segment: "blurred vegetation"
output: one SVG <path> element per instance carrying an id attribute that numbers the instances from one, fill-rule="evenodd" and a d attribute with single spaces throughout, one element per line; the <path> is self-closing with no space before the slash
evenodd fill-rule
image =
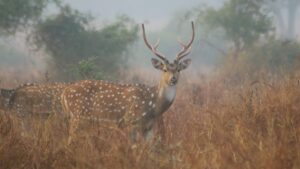
<path id="1" fill-rule="evenodd" d="M 1 0 L 0 6 L 0 26 L 0 35 L 14 35 L 19 32 L 31 31 L 30 39 L 32 43 L 25 44 L 30 48 L 34 46 L 41 52 L 51 57 L 46 68 L 54 80 L 70 81 L 89 78 L 100 79 L 117 79 L 119 72 L 131 64 L 136 66 L 136 62 L 146 63 L 137 66 L 145 67 L 149 64 L 144 59 L 150 56 L 140 57 L 146 55 L 153 56 L 145 47 L 142 41 L 136 44 L 138 28 L 136 23 L 128 17 L 120 16 L 116 20 L 105 23 L 101 23 L 92 16 L 75 10 L 65 4 L 60 0 L 28 0 L 20 2 L 15 0 L 9 1 Z M 160 50 L 171 58 L 170 54 L 178 53 L 179 47 L 175 40 L 177 36 L 182 36 L 184 40 L 190 38 L 190 24 L 186 21 L 192 18 L 197 21 L 197 36 L 191 57 L 203 67 L 212 67 L 217 65 L 223 68 L 222 64 L 232 61 L 236 63 L 244 61 L 243 66 L 253 70 L 259 68 L 269 68 L 274 70 L 285 65 L 290 65 L 297 60 L 299 46 L 295 39 L 287 40 L 280 35 L 279 30 L 292 30 L 296 23 L 295 13 L 299 7 L 299 1 L 295 0 L 280 1 L 276 0 L 227 0 L 221 7 L 217 8 L 202 6 L 177 13 L 165 29 L 160 32 L 147 32 L 151 41 L 160 36 L 162 40 Z M 284 8 L 294 10 L 287 13 L 288 23 L 285 29 L 281 26 Z M 11 63 L 6 49 L 1 49 L 1 61 Z M 44 12 L 50 4 L 55 4 L 55 13 L 50 16 Z M 28 57 L 20 52 L 16 52 L 23 56 L 18 57 L 14 55 L 12 60 L 21 61 Z M 291 54 L 287 54 L 282 51 L 290 51 Z M 128 64 L 128 60 L 133 61 Z M 288 49 L 292 46 L 291 51 Z M 229 66 L 226 68 L 234 68 Z"/>
<path id="2" fill-rule="evenodd" d="M 300 49 L 300 45 L 295 38 L 289 40 L 282 38 L 280 34 L 276 34 L 276 29 L 279 29 L 275 22 L 274 18 L 278 17 L 273 9 L 275 9 L 274 4 L 280 3 L 278 1 L 258 0 L 228 0 L 219 8 L 215 8 L 203 6 L 197 7 L 184 13 L 181 18 L 185 19 L 192 18 L 196 18 L 198 26 L 202 28 L 202 38 L 200 41 L 214 51 L 217 51 L 219 56 L 222 56 L 223 59 L 219 59 L 218 65 L 221 71 L 234 75 L 233 77 L 237 77 L 244 76 L 246 72 L 250 76 L 247 77 L 255 79 L 262 71 L 275 74 L 280 73 L 287 73 L 295 68 L 299 70 Z M 289 5 L 292 3 L 288 2 L 283 4 Z M 295 5 L 299 5 L 300 3 L 295 3 Z"/>
<path id="3" fill-rule="evenodd" d="M 198 20 L 206 26 L 209 31 L 220 29 L 224 31 L 224 35 L 226 39 L 233 43 L 233 47 L 236 55 L 237 53 L 251 46 L 261 38 L 261 36 L 266 35 L 271 31 L 273 26 L 272 23 L 271 18 L 264 10 L 261 5 L 251 0 L 231 0 L 225 2 L 223 6 L 219 9 L 216 9 L 209 7 L 203 9 L 199 9 L 198 14 Z"/>
<path id="4" fill-rule="evenodd" d="M 44 47 L 47 53 L 52 56 L 58 69 L 58 72 L 62 72 L 66 75 L 73 75 L 70 80 L 85 78 L 96 78 L 97 71 L 107 75 L 114 76 L 119 70 L 119 68 L 124 68 L 127 58 L 126 52 L 129 46 L 136 40 L 137 34 L 137 26 L 132 20 L 124 16 L 119 17 L 115 22 L 104 26 L 100 29 L 94 28 L 90 25 L 92 21 L 91 17 L 87 15 L 71 9 L 70 7 L 66 6 L 67 7 L 62 7 L 59 14 L 39 22 L 33 35 L 34 42 L 39 48 Z M 76 77 L 74 73 L 74 66 L 77 67 L 79 72 L 77 72 L 80 76 Z M 97 78 L 102 78 L 98 76 Z"/>
<path id="5" fill-rule="evenodd" d="M 299 70 L 300 62 L 300 43 L 290 41 L 290 42 L 273 39 L 271 38 L 265 43 L 261 43 L 239 53 L 237 60 L 234 56 L 234 54 L 230 53 L 220 63 L 219 71 L 220 69 L 223 73 L 223 75 L 228 77 L 234 83 L 246 77 L 248 80 L 257 81 L 263 74 L 267 77 L 277 76 L 281 76 L 286 75 Z"/>
<path id="6" fill-rule="evenodd" d="M 258 65 L 260 63 L 269 63 L 267 64 L 261 65 L 261 67 L 266 66 L 268 66 L 273 72 L 281 69 L 287 71 L 284 73 L 290 73 L 288 72 L 292 71 L 299 66 L 300 52 L 300 45 L 298 42 L 288 41 L 284 41 L 271 39 L 266 43 L 259 47 L 253 49 L 246 52 L 249 53 L 249 58 L 254 58 L 249 60 L 253 60 L 254 64 Z"/>
<path id="7" fill-rule="evenodd" d="M 256 0 L 273 14 L 274 18 L 277 23 L 277 28 L 279 35 L 281 39 L 295 40 L 297 39 L 296 34 L 296 27 L 295 27 L 297 23 L 297 13 L 300 7 L 300 1 L 298 0 Z"/>
<path id="8" fill-rule="evenodd" d="M 23 1 L 17 0 L 0 0 L 0 36 L 3 35 L 11 34 L 15 33 L 18 29 L 24 28 L 24 26 L 26 26 L 31 25 L 29 24 L 37 21 L 37 20 L 41 15 L 43 11 L 48 4 L 53 2 L 58 4 L 60 0 L 21 0 Z"/>
<path id="9" fill-rule="evenodd" d="M 137 25 L 128 16 L 119 16 L 115 21 L 108 24 L 93 25 L 93 17 L 75 10 L 66 5 L 63 5 L 60 0 L 27 0 L 23 1 L 7 0 L 0 0 L 0 36 L 12 37 L 19 32 L 26 32 L 25 35 L 30 43 L 26 44 L 31 48 L 36 47 L 37 52 L 44 52 L 53 58 L 48 64 L 49 68 L 57 71 L 51 71 L 52 77 L 57 80 L 64 79 L 65 81 L 92 78 L 100 79 L 110 77 L 111 79 L 115 78 L 120 70 L 126 68 L 128 56 L 128 47 L 133 44 L 137 37 Z M 55 4 L 55 8 L 59 8 L 59 13 L 51 16 L 44 15 L 44 10 L 51 4 Z M 1 51 L 1 60 L 5 62 L 16 59 L 8 59 L 7 50 L 4 45 Z M 31 60 L 20 54 L 20 56 L 13 57 L 19 60 Z"/>

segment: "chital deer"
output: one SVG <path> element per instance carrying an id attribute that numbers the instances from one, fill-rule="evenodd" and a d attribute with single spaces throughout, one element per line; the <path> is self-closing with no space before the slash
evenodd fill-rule
<path id="1" fill-rule="evenodd" d="M 11 111 L 13 106 L 13 99 L 18 90 L 20 90 L 29 86 L 35 85 L 32 83 L 26 83 L 21 85 L 16 88 L 12 89 L 0 89 L 0 109 L 4 111 Z"/>
<path id="2" fill-rule="evenodd" d="M 61 113 L 62 109 L 60 99 L 61 94 L 64 89 L 68 84 L 62 83 L 58 83 L 48 84 L 50 83 L 42 84 L 36 84 L 28 83 L 20 86 L 14 89 L 1 89 L 0 98 L 0 109 L 1 109 L 7 112 L 12 113 L 19 117 L 24 130 L 27 131 L 30 127 L 30 120 L 32 117 L 45 118 L 52 114 L 57 113 Z"/>
<path id="3" fill-rule="evenodd" d="M 42 115 L 46 115 L 47 116 L 54 112 L 61 112 L 62 110 L 60 102 L 60 96 L 62 92 L 68 84 L 62 83 L 55 83 L 51 84 L 37 84 L 23 85 L 20 87 L 16 88 L 10 98 L 9 105 L 10 103 L 9 109 L 13 112 L 20 116 Z"/>
<path id="4" fill-rule="evenodd" d="M 61 94 L 64 89 L 68 84 L 64 83 L 41 84 L 25 83 L 14 89 L 0 89 L 0 109 L 14 113 L 21 117 L 35 115 L 42 115 L 40 114 L 48 115 L 54 112 L 61 113 L 62 109 L 60 99 Z"/>
<path id="5" fill-rule="evenodd" d="M 115 122 L 121 127 L 131 126 L 132 130 L 132 137 L 134 140 L 139 132 L 146 137 L 156 121 L 171 106 L 175 98 L 176 92 L 176 84 L 177 84 L 180 72 L 188 67 L 192 60 L 189 59 L 181 60 L 190 53 L 195 34 L 194 25 L 192 21 L 192 39 L 186 44 L 179 42 L 183 49 L 177 54 L 176 58 L 173 62 L 169 62 L 166 57 L 157 51 L 159 43 L 158 41 L 154 46 L 148 42 L 145 31 L 144 24 L 142 26 L 143 38 L 146 45 L 160 60 L 152 58 L 152 64 L 154 67 L 162 72 L 161 78 L 158 85 L 151 87 L 141 84 L 118 84 L 110 82 L 90 80 L 81 81 L 67 87 L 64 91 L 61 99 L 64 111 L 70 118 L 69 142 L 77 127 L 80 120 L 84 119 L 102 122 L 106 121 Z"/>

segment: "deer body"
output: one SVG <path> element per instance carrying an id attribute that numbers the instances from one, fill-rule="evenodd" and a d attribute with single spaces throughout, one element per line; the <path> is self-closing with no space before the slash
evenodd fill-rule
<path id="1" fill-rule="evenodd" d="M 157 118 L 170 107 L 175 97 L 174 93 L 167 93 L 168 89 L 164 89 L 158 86 L 151 87 L 141 84 L 118 84 L 109 82 L 92 80 L 86 80 L 73 84 L 65 89 L 62 95 L 62 103 L 64 110 L 71 119 L 71 124 L 77 123 L 80 120 L 90 120 L 102 122 L 112 122 L 123 128 L 129 126 L 133 126 L 134 130 L 141 131 L 145 136 L 152 127 Z M 171 89 L 170 92 L 176 92 L 176 89 Z M 75 124 L 74 129 L 79 124 Z M 169 97 L 173 95 L 173 99 Z"/>
<path id="2" fill-rule="evenodd" d="M 0 109 L 4 111 L 11 111 L 13 106 L 13 99 L 15 96 L 17 92 L 18 91 L 24 89 L 22 88 L 26 88 L 30 86 L 31 86 L 35 85 L 31 83 L 25 83 L 27 84 L 23 84 L 18 87 L 14 89 L 0 89 Z"/>
<path id="3" fill-rule="evenodd" d="M 1 109 L 12 112 L 16 114 L 21 117 L 33 115 L 42 115 L 40 114 L 48 115 L 54 112 L 61 112 L 62 110 L 60 102 L 60 98 L 61 94 L 64 89 L 68 84 L 63 83 L 45 84 L 33 84 L 27 83 L 29 84 L 24 84 L 14 89 L 0 89 L 1 93 L 0 97 L 1 103 Z"/>
<path id="4" fill-rule="evenodd" d="M 63 90 L 67 85 L 65 84 L 60 83 L 57 83 L 53 84 L 45 84 L 35 85 L 19 88 L 21 89 L 16 90 L 11 100 L 12 103 L 11 108 L 14 112 L 21 116 L 41 115 L 45 115 L 47 116 L 55 112 L 55 113 L 59 113 L 63 110 L 62 109 L 60 105 L 60 96 Z"/>
<path id="5" fill-rule="evenodd" d="M 102 122 L 114 122 L 120 127 L 130 127 L 132 132 L 133 139 L 136 138 L 137 133 L 141 133 L 143 136 L 147 136 L 148 132 L 152 129 L 153 125 L 172 104 L 176 95 L 176 87 L 179 77 L 179 72 L 187 68 L 191 61 L 188 59 L 180 61 L 182 58 L 190 53 L 190 47 L 194 39 L 194 26 L 192 22 L 193 33 L 192 40 L 186 45 L 179 43 L 184 47 L 177 56 L 175 60 L 171 63 L 161 54 L 156 51 L 158 43 L 154 46 L 150 45 L 147 40 L 143 24 L 143 36 L 147 47 L 162 60 L 152 58 L 152 66 L 162 72 L 161 78 L 157 86 L 151 87 L 141 84 L 118 84 L 109 82 L 92 80 L 87 80 L 75 83 L 67 87 L 62 94 L 61 102 L 65 113 L 70 117 L 69 142 L 77 127 L 80 120 L 92 120 Z"/>
<path id="6" fill-rule="evenodd" d="M 38 119 L 50 117 L 48 116 L 55 113 L 61 114 L 62 110 L 60 101 L 60 97 L 63 90 L 67 85 L 63 83 L 45 84 L 33 84 L 27 83 L 29 84 L 24 84 L 14 89 L 0 89 L 0 108 L 5 111 L 13 114 L 19 117 L 24 132 L 27 133 L 31 128 L 31 118 L 39 117 Z"/>

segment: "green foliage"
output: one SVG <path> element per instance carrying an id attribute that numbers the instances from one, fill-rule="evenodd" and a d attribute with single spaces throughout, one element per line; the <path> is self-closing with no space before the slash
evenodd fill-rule
<path id="1" fill-rule="evenodd" d="M 94 64 L 95 58 L 88 58 L 87 60 L 83 60 L 79 62 L 79 67 L 78 65 L 79 71 L 79 73 L 84 77 L 89 77 L 87 78 L 91 77 L 96 65 Z"/>
<path id="2" fill-rule="evenodd" d="M 43 21 L 42 21 L 37 25 L 35 34 L 33 36 L 35 44 L 39 47 L 45 47 L 46 51 L 59 63 L 65 63 L 77 56 L 76 60 L 78 63 L 78 57 L 82 55 L 82 50 L 75 51 L 74 49 L 81 49 L 82 45 L 85 45 L 82 41 L 85 31 L 85 25 L 89 22 L 87 17 L 77 11 L 73 11 L 70 7 L 65 7 L 61 9 L 61 13 L 54 17 L 50 17 Z"/>
<path id="3" fill-rule="evenodd" d="M 92 20 L 90 16 L 82 14 L 67 7 L 63 7 L 58 15 L 47 19 L 39 23 L 36 31 L 33 37 L 35 44 L 39 47 L 44 47 L 47 53 L 48 53 L 53 57 L 56 64 L 61 71 L 70 73 L 69 69 L 76 67 L 80 70 L 80 77 L 75 77 L 75 79 L 80 78 L 86 78 L 84 74 L 88 71 L 89 77 L 93 74 L 98 74 L 97 72 L 113 75 L 119 70 L 120 66 L 124 66 L 127 58 L 125 54 L 129 45 L 131 45 L 135 40 L 137 36 L 137 27 L 128 17 L 120 17 L 113 23 L 105 26 L 99 29 L 89 27 Z M 91 63 L 98 66 L 91 66 Z M 93 69 L 93 73 L 89 72 Z"/>
<path id="4" fill-rule="evenodd" d="M 207 25 L 210 30 L 221 28 L 225 31 L 225 35 L 228 39 L 234 43 L 235 49 L 240 50 L 246 47 L 249 47 L 261 37 L 261 35 L 265 35 L 272 30 L 272 24 L 271 19 L 267 12 L 260 6 L 260 3 L 256 3 L 256 1 L 250 0 L 232 0 L 225 2 L 224 6 L 217 10 L 212 8 L 205 8 L 205 10 L 199 12 L 199 20 L 203 21 L 204 25 Z"/>
<path id="5" fill-rule="evenodd" d="M 42 14 L 43 10 L 49 2 L 53 1 L 57 3 L 58 3 L 58 0 L 0 0 L 0 35 L 3 34 L 1 35 L 13 34 L 19 27 L 26 26 L 30 21 L 32 22 L 38 18 Z"/>
<path id="6" fill-rule="evenodd" d="M 91 78 L 95 79 L 99 79 L 108 78 L 101 72 L 97 71 L 97 65 L 95 63 L 97 58 L 95 57 L 89 57 L 91 58 L 84 59 L 79 62 L 77 66 L 76 64 L 74 67 L 74 71 L 78 73 L 77 76 L 84 79 L 91 79 Z"/>

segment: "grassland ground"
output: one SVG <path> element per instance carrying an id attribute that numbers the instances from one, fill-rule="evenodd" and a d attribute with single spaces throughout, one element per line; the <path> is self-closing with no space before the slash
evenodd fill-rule
<path id="1" fill-rule="evenodd" d="M 70 145 L 67 144 L 67 124 L 66 120 L 54 115 L 45 120 L 30 119 L 32 130 L 24 135 L 19 119 L 8 112 L 0 112 L 0 169 L 36 168 L 45 169 L 51 168 L 60 169 L 92 169 L 96 168 L 103 169 L 152 169 L 156 168 L 169 169 L 267 169 L 295 169 L 300 168 L 300 86 L 297 79 L 286 76 L 278 79 L 262 78 L 253 81 L 240 79 L 235 81 L 217 77 L 213 78 L 182 82 L 178 90 L 176 101 L 168 112 L 164 114 L 163 121 L 159 125 L 155 126 L 156 134 L 152 141 L 147 142 L 143 141 L 138 142 L 134 147 L 128 136 L 127 132 L 119 129 L 113 125 L 86 122 L 82 123 L 81 128 Z"/>

